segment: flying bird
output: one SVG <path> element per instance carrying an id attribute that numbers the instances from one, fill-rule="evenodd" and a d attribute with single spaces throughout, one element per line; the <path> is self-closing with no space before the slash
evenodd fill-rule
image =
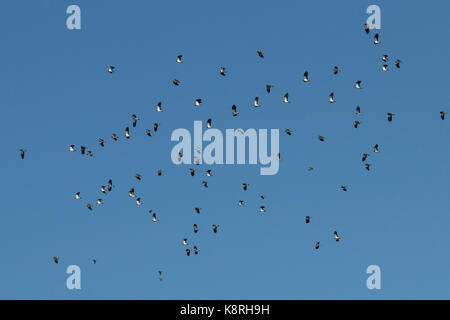
<path id="1" fill-rule="evenodd" d="M 203 99 L 199 98 L 195 100 L 194 105 L 198 107 L 199 106 L 202 104 L 202 100 Z"/>
<path id="2" fill-rule="evenodd" d="M 158 220 L 155 212 L 154 214 L 153 212 L 152 217 L 152 221 L 154 222 L 158 222 Z"/>
<path id="3" fill-rule="evenodd" d="M 448 112 L 440 111 L 440 116 L 443 121 L 445 118 L 445 116 L 447 113 Z"/>
<path id="4" fill-rule="evenodd" d="M 291 135 L 292 133 L 290 129 L 287 129 L 285 130 L 286 134 Z"/>
<path id="5" fill-rule="evenodd" d="M 381 59 L 382 61 L 387 62 L 388 60 L 388 55 L 384 54 Z"/>
<path id="6" fill-rule="evenodd" d="M 366 34 L 369 34 L 370 30 L 370 28 L 368 24 L 366 22 L 365 26 L 365 30 Z"/>
<path id="7" fill-rule="evenodd" d="M 208 187 L 208 183 L 206 181 L 202 181 L 202 185 L 206 188 Z"/>
<path id="8" fill-rule="evenodd" d="M 193 247 L 194 251 L 194 253 L 196 256 L 199 252 L 199 248 L 198 250 L 197 246 L 195 246 Z"/>
<path id="9" fill-rule="evenodd" d="M 377 153 L 379 152 L 379 148 L 378 150 L 379 147 L 377 143 L 374 147 L 374 152 Z"/>
<path id="10" fill-rule="evenodd" d="M 142 175 L 137 173 L 136 172 L 135 176 L 137 180 L 141 180 L 142 179 Z"/>
<path id="11" fill-rule="evenodd" d="M 323 141 L 322 142 L 326 139 L 324 137 L 319 135 L 318 137 L 319 141 Z"/>
<path id="12" fill-rule="evenodd" d="M 361 110 L 359 106 L 357 106 L 356 109 L 356 114 L 359 115 L 361 114 Z"/>
<path id="13" fill-rule="evenodd" d="M 110 178 L 108 181 L 108 188 L 107 186 L 109 192 L 110 191 L 111 191 L 113 187 L 112 181 Z"/>
<path id="14" fill-rule="evenodd" d="M 354 121 L 354 128 L 358 128 L 358 127 L 360 123 L 360 121 Z"/>
<path id="15" fill-rule="evenodd" d="M 194 234 L 195 232 L 196 234 L 199 230 L 198 226 L 196 225 L 198 224 L 194 224 L 193 227 Z"/>
<path id="16" fill-rule="evenodd" d="M 176 61 L 178 63 L 182 63 L 183 62 L 182 59 L 183 55 L 178 55 Z"/>
<path id="17" fill-rule="evenodd" d="M 188 240 L 189 239 L 185 238 L 183 240 L 183 244 L 185 247 L 188 243 Z"/>
<path id="18" fill-rule="evenodd" d="M 162 112 L 163 111 L 162 108 L 162 103 L 160 100 L 157 104 L 156 110 L 158 111 L 156 112 Z"/>
<path id="19" fill-rule="evenodd" d="M 212 128 L 212 120 L 210 117 L 207 121 L 206 126 L 208 129 Z"/>
<path id="20" fill-rule="evenodd" d="M 246 191 L 247 191 L 247 189 L 249 185 L 250 184 L 244 183 L 242 183 L 243 187 L 243 190 Z"/>
<path id="21" fill-rule="evenodd" d="M 311 217 L 312 216 L 306 216 L 305 220 L 306 224 L 310 223 Z"/>
<path id="22" fill-rule="evenodd" d="M 387 113 L 387 118 L 390 123 L 392 121 L 393 117 L 395 114 L 391 113 Z"/>
<path id="23" fill-rule="evenodd" d="M 267 93 L 270 93 L 271 92 L 271 88 L 274 86 L 270 84 L 266 84 L 266 89 Z"/>
<path id="24" fill-rule="evenodd" d="M 341 186 L 342 191 L 346 191 L 345 192 L 347 191 L 347 186 Z"/>
<path id="25" fill-rule="evenodd" d="M 309 74 L 307 70 L 306 72 L 305 70 L 303 78 L 303 82 L 310 82 L 309 78 Z"/>
<path id="26" fill-rule="evenodd" d="M 101 139 L 100 137 L 99 142 L 100 146 L 103 147 L 104 147 L 104 141 L 105 143 L 104 139 Z"/>
<path id="27" fill-rule="evenodd" d="M 338 66 L 334 66 L 333 72 L 336 76 L 338 74 L 339 70 Z"/>
<path id="28" fill-rule="evenodd" d="M 175 79 L 172 80 L 172 81 L 175 86 L 179 86 L 180 82 L 179 80 Z"/>
<path id="29" fill-rule="evenodd" d="M 75 197 L 75 199 L 79 200 L 80 198 L 81 200 L 80 192 L 76 192 Z"/>
<path id="30" fill-rule="evenodd" d="M 24 149 L 19 149 L 21 158 L 24 159 L 25 154 L 26 150 Z"/>
<path id="31" fill-rule="evenodd" d="M 113 133 L 111 137 L 115 142 L 116 140 L 117 142 L 118 138 L 117 134 Z"/>
<path id="32" fill-rule="evenodd" d="M 195 169 L 194 168 L 190 168 L 190 172 L 191 176 L 194 176 L 195 174 Z"/>
<path id="33" fill-rule="evenodd" d="M 129 127 L 126 127 L 125 130 L 125 135 L 126 139 L 129 139 L 130 138 Z"/>
<path id="34" fill-rule="evenodd" d="M 213 232 L 216 233 L 217 233 L 217 232 L 219 225 L 215 224 L 213 224 Z"/>
<path id="35" fill-rule="evenodd" d="M 150 129 L 146 129 L 146 132 L 147 136 L 151 136 L 151 130 Z"/>
<path id="36" fill-rule="evenodd" d="M 283 102 L 286 103 L 290 103 L 289 99 L 288 98 L 289 94 L 288 96 L 288 93 L 286 93 L 283 98 Z"/>
<path id="37" fill-rule="evenodd" d="M 53 260 L 57 265 L 59 261 L 59 258 L 57 257 L 53 257 Z"/>
<path id="38" fill-rule="evenodd" d="M 186 252 L 187 256 L 191 256 L 190 255 L 191 250 L 188 248 L 187 247 Z"/>
<path id="39" fill-rule="evenodd" d="M 366 160 L 369 155 L 370 154 L 364 153 L 363 152 L 362 161 L 362 162 L 366 161 Z"/>
<path id="40" fill-rule="evenodd" d="M 200 215 L 200 208 L 198 207 L 196 207 L 194 208 L 198 215 L 199 213 Z"/>
<path id="41" fill-rule="evenodd" d="M 320 242 L 316 242 L 315 247 L 316 250 L 319 249 L 320 246 Z"/>
<path id="42" fill-rule="evenodd" d="M 238 115 L 239 113 L 238 114 L 236 105 L 233 105 L 232 108 L 232 116 L 234 117 Z"/>
<path id="43" fill-rule="evenodd" d="M 110 66 L 108 67 L 108 71 L 111 75 L 114 71 L 115 69 L 115 66 Z"/>
<path id="44" fill-rule="evenodd" d="M 226 75 L 226 71 L 225 67 L 220 67 L 220 71 L 219 71 L 222 76 L 225 76 Z"/>
<path id="45" fill-rule="evenodd" d="M 140 119 L 134 114 L 133 113 L 132 118 L 133 124 L 132 122 L 133 127 L 136 127 L 137 123 L 137 121 Z"/>
<path id="46" fill-rule="evenodd" d="M 329 103 L 333 103 L 336 102 L 334 98 L 334 92 L 332 92 L 331 94 L 330 92 L 329 99 Z"/>
<path id="47" fill-rule="evenodd" d="M 338 241 L 339 243 L 340 237 L 338 235 L 337 231 L 335 229 L 334 233 L 334 237 L 337 243 Z"/>
<path id="48" fill-rule="evenodd" d="M 379 33 L 375 34 L 374 39 L 374 44 L 376 45 L 380 43 L 379 38 L 379 34 L 377 34 Z"/>
<path id="49" fill-rule="evenodd" d="M 74 145 L 70 145 L 69 150 L 71 152 L 72 152 L 76 151 L 74 147 L 76 147 Z"/>
<path id="50" fill-rule="evenodd" d="M 207 177 L 211 177 L 212 176 L 211 171 L 211 169 L 207 169 L 209 170 L 206 170 L 206 175 Z"/>
<path id="51" fill-rule="evenodd" d="M 154 132 L 158 132 L 157 131 L 159 127 L 159 123 L 154 123 Z"/>
<path id="52" fill-rule="evenodd" d="M 264 55 L 262 51 L 257 51 L 257 53 L 260 58 L 264 58 Z"/>
<path id="53" fill-rule="evenodd" d="M 358 80 L 355 85 L 355 88 L 360 89 L 361 89 L 361 82 L 362 81 Z"/>
<path id="54" fill-rule="evenodd" d="M 97 204 L 99 205 L 103 204 L 102 199 L 100 198 L 98 199 L 97 200 Z"/>
<path id="55" fill-rule="evenodd" d="M 370 171 L 371 164 L 367 163 L 365 163 L 365 167 L 367 171 Z"/>
<path id="56" fill-rule="evenodd" d="M 92 206 L 89 202 L 87 205 L 87 208 L 90 210 L 92 210 Z"/>
<path id="57" fill-rule="evenodd" d="M 387 63 L 386 65 L 385 63 L 382 67 L 382 71 L 389 71 Z"/>
<path id="58" fill-rule="evenodd" d="M 130 196 L 128 197 L 134 197 L 132 198 L 136 197 L 135 191 L 134 188 L 131 188 L 129 191 L 128 195 Z"/>
<path id="59" fill-rule="evenodd" d="M 400 66 L 401 60 L 398 60 L 398 58 L 395 62 L 396 67 L 399 68 L 400 68 Z"/>
<path id="60" fill-rule="evenodd" d="M 142 205 L 141 199 L 139 196 L 136 200 L 136 205 L 140 206 L 141 205 Z"/>
<path id="61" fill-rule="evenodd" d="M 256 107 L 260 107 L 259 100 L 258 96 L 257 95 L 254 99 L 253 106 Z"/>
<path id="62" fill-rule="evenodd" d="M 160 168 L 157 172 L 157 175 L 160 176 L 162 175 L 162 171 Z"/>
<path id="63" fill-rule="evenodd" d="M 266 212 L 265 207 L 266 206 L 260 206 L 259 209 L 260 212 L 262 213 Z"/>
<path id="64" fill-rule="evenodd" d="M 238 206 L 243 206 L 244 205 L 244 201 L 243 200 L 239 200 L 238 202 Z"/>

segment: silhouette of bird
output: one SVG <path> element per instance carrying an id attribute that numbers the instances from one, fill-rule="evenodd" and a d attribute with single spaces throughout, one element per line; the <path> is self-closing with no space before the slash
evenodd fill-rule
<path id="1" fill-rule="evenodd" d="M 262 51 L 257 51 L 257 53 L 260 58 L 264 58 L 264 55 Z"/>
<path id="2" fill-rule="evenodd" d="M 111 75 L 114 71 L 115 69 L 115 66 L 110 66 L 108 67 L 108 71 Z"/>
<path id="3" fill-rule="evenodd" d="M 306 224 L 310 223 L 311 217 L 312 216 L 306 216 L 305 220 Z"/>
<path id="4" fill-rule="evenodd" d="M 440 116 L 443 121 L 445 118 L 445 116 L 447 113 L 448 112 L 440 111 Z"/>

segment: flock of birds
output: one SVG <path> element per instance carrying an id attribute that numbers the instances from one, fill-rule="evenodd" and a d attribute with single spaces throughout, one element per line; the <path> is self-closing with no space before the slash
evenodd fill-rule
<path id="1" fill-rule="evenodd" d="M 189 246 L 189 238 L 183 238 L 182 245 L 186 247 L 185 252 L 188 257 L 192 252 L 197 256 L 200 251 L 197 245 L 193 245 L 192 250 Z M 129 197 L 134 199 L 137 206 L 143 206 L 142 198 L 135 193 L 135 189 L 131 188 L 128 193 Z M 105 194 L 112 191 L 114 187 L 113 182 L 110 178 L 106 185 L 100 186 L 100 193 Z M 383 64 L 380 69 L 384 72 L 390 71 L 388 63 L 389 59 L 388 55 L 384 54 L 381 58 Z M 369 171 L 372 165 L 366 162 L 370 154 L 363 152 L 362 159 L 365 169 Z M 82 155 L 93 156 L 93 152 L 85 146 L 80 146 L 79 150 Z M 152 215 L 152 220 L 155 224 L 159 222 L 157 215 L 151 208 L 148 212 Z M 135 128 L 140 118 L 133 113 L 131 126 Z M 303 82 L 307 83 L 311 82 L 308 70 L 303 73 Z M 233 118 L 239 115 L 236 105 L 232 105 L 231 109 Z M 130 139 L 131 135 L 130 131 L 130 127 L 126 127 L 124 133 L 125 139 Z M 164 108 L 161 101 L 156 104 L 156 112 L 162 112 Z M 378 32 L 374 36 L 373 44 L 377 45 L 381 42 Z M 329 94 L 329 103 L 336 103 L 334 91 Z M 259 98 L 257 95 L 253 102 L 253 107 L 257 108 L 260 107 Z M 225 77 L 227 73 L 226 67 L 220 67 L 219 72 L 221 76 Z M 200 107 L 203 99 L 199 98 L 194 101 L 194 107 Z M 359 80 L 355 82 L 355 89 L 362 89 L 362 81 Z M 284 93 L 283 100 L 284 103 L 290 103 L 289 98 L 289 93 Z M 157 133 L 160 123 L 153 123 L 153 134 Z M 392 122 L 395 114 L 391 113 L 387 113 L 387 118 L 388 122 Z M 183 55 L 179 54 L 176 58 L 176 63 L 183 63 Z M 274 86 L 271 84 L 266 84 L 266 90 L 269 95 Z M 340 237 L 335 229 L 333 235 L 336 242 L 340 242 Z M 334 66 L 332 74 L 337 75 L 340 71 L 339 66 Z M 90 212 L 94 209 L 94 205 L 90 202 L 85 205 Z M 81 192 L 76 192 L 74 197 L 77 201 L 82 199 Z M 95 205 L 103 205 L 103 198 L 96 198 Z M 107 71 L 112 75 L 115 71 L 115 66 L 109 66 Z M 219 225 L 213 223 L 212 228 L 213 233 L 217 233 Z M 199 230 L 198 224 L 193 224 L 193 232 L 198 234 Z M 212 128 L 212 119 L 207 119 L 206 128 Z M 112 133 L 111 138 L 114 141 L 118 141 L 119 137 L 116 133 Z M 105 147 L 105 140 L 101 138 L 98 141 L 101 148 Z M 397 59 L 394 64 L 397 69 L 400 69 L 401 60 Z M 19 149 L 21 158 L 24 159 L 26 151 L 25 149 Z M 142 174 L 136 173 L 135 178 L 140 182 L 143 178 Z M 180 83 L 179 79 L 173 79 L 172 84 L 179 87 Z M 373 146 L 373 152 L 376 153 L 380 152 L 378 144 Z M 447 112 L 440 110 L 440 117 L 443 121 Z M 69 145 L 69 152 L 77 151 L 75 145 Z M 147 128 L 144 133 L 148 136 L 152 136 L 152 130 Z M 311 223 L 312 217 L 307 215 L 305 219 L 306 224 Z M 191 176 L 195 175 L 196 169 L 190 167 L 189 172 Z M 264 59 L 264 53 L 258 50 L 257 54 L 259 58 Z M 211 168 L 205 171 L 208 178 L 212 176 Z M 370 27 L 366 23 L 365 28 L 366 35 L 370 33 Z M 242 185 L 243 190 L 247 191 L 249 184 L 245 182 Z M 265 206 L 260 206 L 258 211 L 262 213 L 266 212 Z M 349 187 L 343 185 L 339 188 L 346 193 Z M 356 115 L 361 115 L 361 109 L 358 105 L 356 108 Z M 353 122 L 354 128 L 358 128 L 360 121 L 356 120 Z M 237 206 L 244 206 L 244 200 L 238 200 Z M 314 248 L 317 250 L 320 246 L 320 241 L 316 241 Z M 204 188 L 208 187 L 208 181 L 201 181 Z M 162 271 L 158 269 L 159 280 L 162 281 Z M 193 208 L 197 214 L 200 214 L 200 207 Z M 284 131 L 288 135 L 293 134 L 289 128 Z M 324 142 L 326 137 L 318 136 L 319 141 Z M 59 262 L 59 257 L 52 257 L 55 263 Z M 157 170 L 157 175 L 162 176 L 162 170 Z M 179 153 L 179 161 L 184 155 Z M 95 265 L 97 259 L 91 259 Z M 311 171 L 315 169 L 311 167 L 307 169 Z M 264 200 L 264 194 L 259 197 Z M 196 160 L 195 164 L 200 164 Z M 200 153 L 201 149 L 196 151 Z"/>

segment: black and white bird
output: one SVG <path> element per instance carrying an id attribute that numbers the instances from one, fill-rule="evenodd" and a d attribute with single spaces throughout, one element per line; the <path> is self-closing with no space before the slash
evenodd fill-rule
<path id="1" fill-rule="evenodd" d="M 152 221 L 154 222 L 158 222 L 158 220 L 156 214 L 157 213 L 153 213 L 152 217 Z"/>
<path id="2" fill-rule="evenodd" d="M 212 228 L 213 226 L 213 232 L 216 233 L 217 233 L 219 225 L 215 224 L 213 224 Z"/>
<path id="3" fill-rule="evenodd" d="M 156 112 L 162 112 L 163 111 L 162 108 L 162 103 L 160 100 L 157 104 L 156 110 L 158 111 Z"/>
<path id="4" fill-rule="evenodd" d="M 199 248 L 198 250 L 197 246 L 194 246 L 193 248 L 195 256 L 196 255 L 199 253 Z"/>
<path id="5" fill-rule="evenodd" d="M 339 70 L 338 66 L 334 66 L 333 72 L 336 76 L 338 74 Z"/>
<path id="6" fill-rule="evenodd" d="M 24 159 L 25 154 L 26 150 L 24 149 L 19 149 L 20 153 L 21 159 Z"/>
<path id="7" fill-rule="evenodd" d="M 97 202 L 95 202 L 99 205 L 103 204 L 102 199 L 101 198 L 97 199 Z"/>
<path id="8" fill-rule="evenodd" d="M 195 100 L 194 105 L 198 107 L 202 104 L 202 100 L 203 99 L 199 98 Z"/>
<path id="9" fill-rule="evenodd" d="M 207 121 L 206 126 L 208 129 L 212 128 L 212 120 L 210 117 Z"/>
<path id="10" fill-rule="evenodd" d="M 304 74 L 303 78 L 303 82 L 310 82 L 309 75 L 308 71 L 305 71 Z"/>
<path id="11" fill-rule="evenodd" d="M 129 197 L 133 197 L 132 198 L 136 197 L 135 190 L 136 189 L 132 188 L 129 190 L 129 194 L 128 192 Z"/>
<path id="12" fill-rule="evenodd" d="M 271 92 L 271 88 L 274 86 L 270 84 L 266 84 L 266 89 L 267 93 L 270 93 Z"/>
<path id="13" fill-rule="evenodd" d="M 448 112 L 440 111 L 440 116 L 443 121 L 445 118 L 445 116 L 447 113 Z"/>
<path id="14" fill-rule="evenodd" d="M 338 235 L 337 231 L 335 229 L 334 233 L 334 237 L 336 242 L 339 242 L 340 238 Z"/>
<path id="15" fill-rule="evenodd" d="M 194 224 L 193 227 L 194 234 L 195 232 L 196 234 L 199 230 L 198 226 L 196 225 L 198 224 Z"/>
<path id="16" fill-rule="evenodd" d="M 178 55 L 176 61 L 178 63 L 182 63 L 183 62 L 182 59 L 183 55 Z"/>
<path id="17" fill-rule="evenodd" d="M 141 199 L 139 196 L 136 200 L 136 205 L 140 206 L 141 205 L 142 205 Z"/>
<path id="18" fill-rule="evenodd" d="M 387 118 L 390 123 L 392 121 L 393 117 L 395 114 L 391 113 L 387 113 Z"/>
<path id="19" fill-rule="evenodd" d="M 207 169 L 209 170 L 206 170 L 206 175 L 207 177 L 211 177 L 212 176 L 211 169 Z"/>
<path id="20" fill-rule="evenodd" d="M 108 191 L 111 191 L 113 187 L 112 181 L 110 178 L 108 181 L 108 186 L 107 187 Z"/>
<path id="21" fill-rule="evenodd" d="M 383 62 L 387 62 L 388 61 L 388 57 L 390 57 L 386 54 L 384 54 L 381 59 Z"/>
<path id="22" fill-rule="evenodd" d="M 129 127 L 126 127 L 125 130 L 125 135 L 126 139 L 129 139 L 130 138 Z"/>
<path id="23" fill-rule="evenodd" d="M 111 137 L 115 142 L 116 140 L 117 142 L 118 138 L 117 134 L 113 133 Z"/>
<path id="24" fill-rule="evenodd" d="M 115 69 L 115 66 L 110 66 L 108 67 L 108 71 L 111 75 L 114 71 Z"/>
<path id="25" fill-rule="evenodd" d="M 358 80 L 355 85 L 355 88 L 360 89 L 361 89 L 361 80 Z"/>
<path id="26" fill-rule="evenodd" d="M 136 127 L 137 123 L 137 121 L 140 119 L 135 115 L 137 114 L 133 114 L 132 117 L 133 124 L 132 122 L 133 127 Z"/>
<path id="27" fill-rule="evenodd" d="M 74 147 L 76 147 L 74 145 L 70 145 L 69 150 L 71 152 L 72 152 L 76 151 Z"/>
<path id="28" fill-rule="evenodd" d="M 232 116 L 234 117 L 238 115 L 239 113 L 238 114 L 236 105 L 233 105 L 232 108 Z"/>
<path id="29" fill-rule="evenodd" d="M 225 67 L 220 67 L 220 70 L 219 71 L 222 76 L 225 76 L 226 75 L 226 71 Z"/>
<path id="30" fill-rule="evenodd" d="M 243 206 L 244 205 L 244 201 L 243 200 L 239 200 L 238 202 L 238 206 Z"/>
<path id="31" fill-rule="evenodd" d="M 206 181 L 202 181 L 202 185 L 206 188 L 208 187 L 208 183 Z"/>
<path id="32" fill-rule="evenodd" d="M 369 24 L 366 23 L 364 29 L 365 27 L 365 30 L 366 34 L 369 34 L 370 30 L 370 28 Z"/>
<path id="33" fill-rule="evenodd" d="M 333 103 L 337 101 L 334 99 L 334 92 L 331 92 L 329 96 L 329 103 Z"/>
<path id="34" fill-rule="evenodd" d="M 320 242 L 316 242 L 315 247 L 316 250 L 319 249 L 320 246 Z"/>
<path id="35" fill-rule="evenodd" d="M 80 192 L 76 192 L 75 197 L 75 199 L 79 200 L 80 198 L 81 200 Z"/>
<path id="36" fill-rule="evenodd" d="M 312 216 L 306 216 L 305 220 L 306 224 L 310 223 L 311 217 Z"/>
<path id="37" fill-rule="evenodd" d="M 264 55 L 262 51 L 257 51 L 257 53 L 260 58 L 264 58 Z"/>
<path id="38" fill-rule="evenodd" d="M 379 34 L 377 34 L 379 33 L 375 34 L 374 39 L 374 44 L 376 45 L 380 43 L 379 38 Z"/>
<path id="39" fill-rule="evenodd" d="M 289 99 L 289 95 L 290 94 L 286 93 L 283 98 L 283 102 L 286 103 L 290 103 Z"/>
<path id="40" fill-rule="evenodd" d="M 379 148 L 378 144 L 376 144 L 373 149 L 374 152 L 377 153 L 379 152 Z"/>
<path id="41" fill-rule="evenodd" d="M 189 239 L 185 238 L 183 240 L 183 244 L 185 247 L 188 243 L 188 240 Z"/>
<path id="42" fill-rule="evenodd" d="M 92 210 L 92 206 L 89 202 L 87 205 L 87 208 L 90 210 Z"/>
<path id="43" fill-rule="evenodd" d="M 259 208 L 259 212 L 263 213 L 266 212 L 265 207 L 266 206 L 260 206 Z"/>
<path id="44" fill-rule="evenodd" d="M 180 82 L 178 79 L 173 79 L 172 82 L 175 86 L 179 86 Z"/>
<path id="45" fill-rule="evenodd" d="M 389 71 L 387 63 L 386 65 L 385 63 L 382 67 L 382 71 Z"/>
<path id="46" fill-rule="evenodd" d="M 147 136 L 151 136 L 151 130 L 150 129 L 146 129 L 146 134 Z"/>
<path id="47" fill-rule="evenodd" d="M 253 106 L 256 107 L 260 107 L 259 101 L 259 97 L 257 95 L 254 99 Z"/>
<path id="48" fill-rule="evenodd" d="M 356 109 L 356 114 L 359 115 L 361 114 L 361 110 L 359 106 L 357 106 Z"/>

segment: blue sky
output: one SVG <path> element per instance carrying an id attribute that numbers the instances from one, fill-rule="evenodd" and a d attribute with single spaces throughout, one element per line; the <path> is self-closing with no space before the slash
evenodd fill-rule
<path id="1" fill-rule="evenodd" d="M 441 0 L 430 6 L 410 1 L 194 1 L 20 1 L 1 1 L 0 139 L 3 149 L 0 170 L 0 298 L 121 299 L 450 299 L 449 216 L 447 202 L 449 170 L 447 163 L 450 119 L 441 121 L 438 111 L 450 109 L 447 102 L 450 45 L 446 40 L 450 4 Z M 189 166 L 176 166 L 170 161 L 171 132 L 178 128 L 193 129 L 193 121 L 213 119 L 214 128 L 290 128 L 293 135 L 280 134 L 281 169 L 275 176 L 261 176 L 257 165 L 202 165 L 194 178 L 189 175 Z M 365 35 L 366 8 L 373 3 L 381 6 L 380 46 L 373 46 L 373 33 Z M 73 3 L 81 6 L 82 30 L 66 29 L 66 8 Z M 70 264 L 81 267 L 81 290 L 67 290 L 65 270 Z M 366 268 L 373 264 L 381 266 L 381 290 L 366 289 Z M 67 151 L 70 144 L 86 145 L 95 153 L 92 158 Z M 199 255 L 187 257 L 181 241 L 186 237 L 201 250 Z M 123 136 L 125 126 L 131 126 L 132 113 L 142 118 L 127 142 Z M 126 194 L 134 186 L 144 204 L 139 208 Z M 391 72 L 381 72 L 381 54 L 389 54 Z M 99 188 L 111 178 L 116 188 L 104 197 Z M 89 213 L 85 204 L 101 197 L 106 202 Z M 161 122 L 160 130 L 150 138 L 144 133 L 155 122 Z M 360 155 L 370 153 L 371 172 L 364 170 Z M 301 80 L 304 71 L 309 70 L 311 82 L 305 85 Z M 149 208 L 157 212 L 160 223 L 152 223 Z M 252 108 L 253 97 L 260 96 L 261 109 Z M 199 108 L 193 108 L 194 99 L 201 97 L 205 103 Z M 164 113 L 155 112 L 156 102 L 163 101 Z M 231 105 L 237 104 L 239 117 L 231 117 Z M 328 94 L 335 91 L 336 104 L 328 104 Z M 228 75 L 222 78 L 217 69 L 225 65 Z M 386 112 L 396 113 L 391 124 L 386 121 Z M 336 244 L 332 230 L 338 230 L 342 240 Z M 289 91 L 291 104 L 283 104 L 282 97 Z M 27 150 L 25 160 L 19 159 L 19 147 Z M 403 61 L 400 71 L 392 65 L 397 58 Z M 275 85 L 271 94 L 265 92 L 266 82 Z M 362 80 L 363 90 L 353 89 L 356 80 Z M 211 224 L 220 224 L 218 234 L 212 234 Z M 184 64 L 175 63 L 176 55 L 183 54 Z M 341 67 L 340 75 L 331 74 L 334 65 Z M 107 73 L 107 65 L 117 66 L 114 74 Z M 117 143 L 109 139 L 113 131 L 119 135 Z M 241 182 L 250 183 L 248 192 L 242 191 Z M 204 171 L 212 168 L 213 177 L 205 178 Z M 159 282 L 157 270 L 163 270 L 164 282 Z M 107 140 L 104 148 L 99 147 L 98 137 Z M 377 155 L 371 151 L 375 143 L 381 147 Z M 209 180 L 209 189 L 201 187 L 201 180 Z M 81 191 L 82 201 L 73 199 L 76 191 Z M 354 112 L 358 104 L 363 113 L 358 118 Z M 198 234 L 192 232 L 194 222 L 201 228 Z M 311 224 L 305 225 L 305 215 L 312 215 Z M 182 82 L 177 88 L 171 82 L 175 77 Z M 140 183 L 133 176 L 138 172 L 144 176 Z M 257 212 L 260 205 L 267 207 L 264 215 Z M 265 59 L 258 58 L 256 50 L 263 50 Z M 358 129 L 353 128 L 354 119 L 362 122 Z M 197 205 L 203 209 L 199 216 L 193 210 Z M 315 241 L 321 241 L 320 250 L 314 250 Z M 60 257 L 59 265 L 52 262 L 52 256 Z M 345 193 L 339 187 L 346 184 L 350 190 Z M 319 134 L 327 139 L 322 143 L 316 139 Z M 242 198 L 246 206 L 236 206 Z"/>

